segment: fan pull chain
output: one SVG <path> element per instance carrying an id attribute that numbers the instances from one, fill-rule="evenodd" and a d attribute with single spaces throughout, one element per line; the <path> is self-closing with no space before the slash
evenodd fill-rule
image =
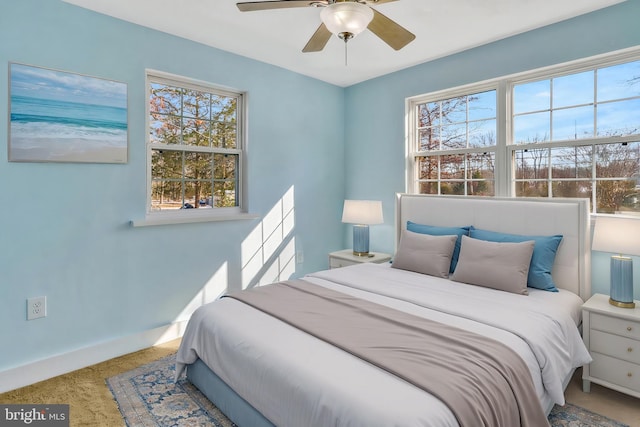
<path id="1" fill-rule="evenodd" d="M 345 49 L 344 49 L 345 51 L 345 68 L 348 64 L 347 55 L 347 43 L 345 39 L 345 45 L 344 43 Z"/>
<path id="2" fill-rule="evenodd" d="M 349 65 L 348 64 L 347 57 L 347 42 L 354 37 L 354 34 L 350 32 L 342 32 L 338 34 L 339 38 L 344 41 L 345 45 L 345 66 Z"/>

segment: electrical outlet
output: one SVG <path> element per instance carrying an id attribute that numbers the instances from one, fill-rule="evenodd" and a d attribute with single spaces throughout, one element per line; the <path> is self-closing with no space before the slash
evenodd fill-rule
<path id="1" fill-rule="evenodd" d="M 296 263 L 298 264 L 302 264 L 304 261 L 304 256 L 303 251 L 300 251 L 296 252 Z"/>
<path id="2" fill-rule="evenodd" d="M 47 316 L 46 301 L 46 296 L 41 296 L 43 297 L 39 297 L 31 298 L 27 299 L 27 320 L 31 320 Z"/>

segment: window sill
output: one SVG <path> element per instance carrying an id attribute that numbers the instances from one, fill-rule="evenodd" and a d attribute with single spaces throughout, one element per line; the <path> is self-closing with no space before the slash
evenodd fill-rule
<path id="1" fill-rule="evenodd" d="M 135 227 L 155 226 L 164 225 L 209 222 L 244 220 L 252 220 L 260 217 L 259 215 L 247 213 L 237 213 L 232 213 L 211 215 L 213 214 L 204 215 L 198 214 L 186 214 L 182 213 L 178 215 L 174 214 L 154 214 L 146 216 L 144 219 L 130 221 L 130 226 Z"/>

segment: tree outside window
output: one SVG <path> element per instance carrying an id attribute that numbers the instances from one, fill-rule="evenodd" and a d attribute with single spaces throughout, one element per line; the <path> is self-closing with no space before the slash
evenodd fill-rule
<path id="1" fill-rule="evenodd" d="M 240 206 L 240 188 L 242 147 L 239 129 L 242 94 L 217 90 L 212 87 L 199 87 L 188 82 L 174 81 L 151 75 L 149 79 L 149 136 L 150 158 L 150 212 L 184 209 L 210 209 L 235 208 Z"/>
<path id="2" fill-rule="evenodd" d="M 558 66 L 555 70 L 535 71 L 512 78 L 508 77 L 489 82 L 417 97 L 410 101 L 410 119 L 414 126 L 409 138 L 408 191 L 431 194 L 533 197 L 574 197 L 590 199 L 593 213 L 616 213 L 640 215 L 640 65 L 639 54 L 624 53 L 576 64 Z M 503 119 L 497 114 L 498 104 L 502 105 Z"/>

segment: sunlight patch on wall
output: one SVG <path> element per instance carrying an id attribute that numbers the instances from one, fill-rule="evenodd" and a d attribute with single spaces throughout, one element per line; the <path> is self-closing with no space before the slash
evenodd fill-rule
<path id="1" fill-rule="evenodd" d="M 290 278 L 295 272 L 295 238 L 292 238 L 273 261 L 265 266 L 266 270 L 256 278 L 258 279 L 256 286 L 260 286 Z"/>
<path id="2" fill-rule="evenodd" d="M 276 202 L 272 208 L 252 231 L 243 242 L 241 246 L 242 278 L 242 289 L 289 278 L 295 270 L 295 240 L 293 233 L 295 227 L 294 212 L 294 188 L 292 185 L 285 194 Z"/>
<path id="3" fill-rule="evenodd" d="M 228 291 L 228 263 L 224 262 L 221 266 L 209 279 L 202 288 L 186 306 L 176 318 L 178 320 L 188 319 L 195 310 L 199 307 L 215 300 Z"/>

